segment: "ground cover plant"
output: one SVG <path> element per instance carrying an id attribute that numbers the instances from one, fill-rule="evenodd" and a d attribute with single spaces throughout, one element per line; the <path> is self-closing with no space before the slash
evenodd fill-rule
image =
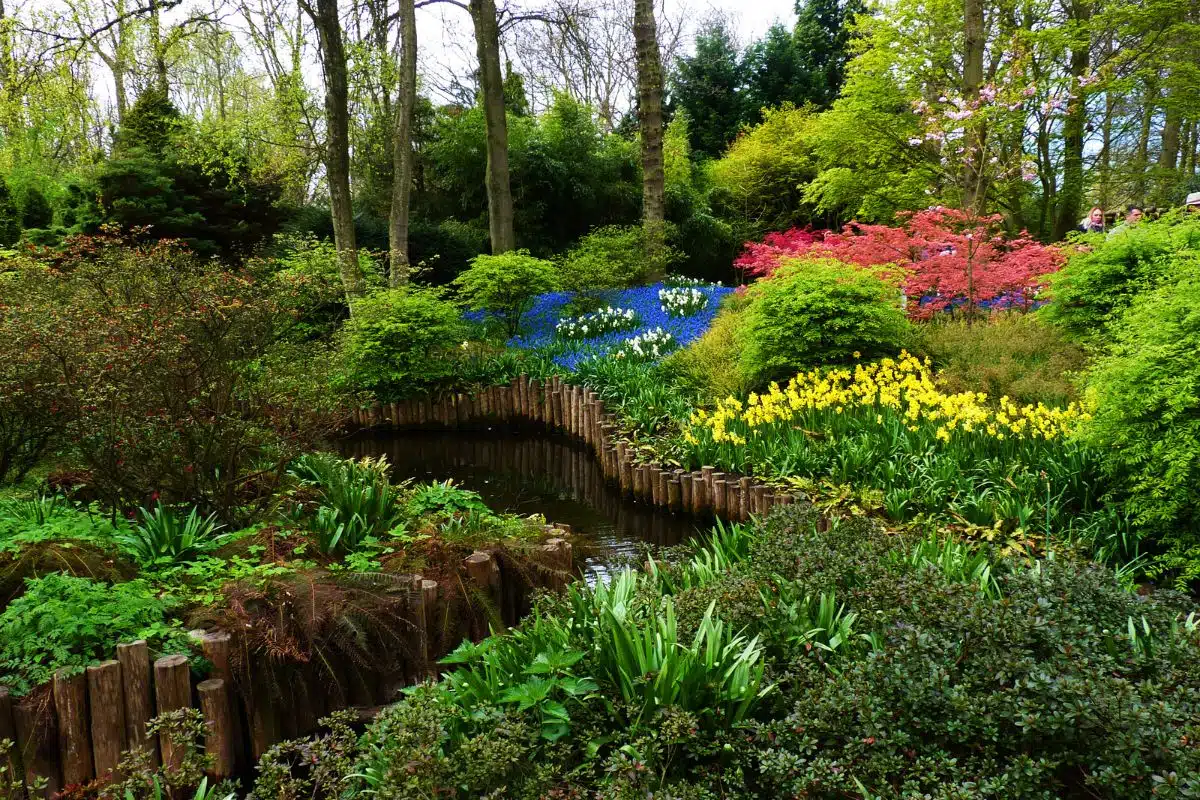
<path id="1" fill-rule="evenodd" d="M 0 615 L 7 633 L 0 654 L 5 682 L 18 697 L 44 685 L 58 668 L 79 669 L 111 656 L 117 643 L 145 637 L 154 652 L 191 652 L 186 632 L 199 623 L 218 625 L 238 635 L 245 686 L 258 659 L 274 659 L 278 666 L 307 661 L 317 649 L 345 669 L 369 662 L 380 635 L 398 637 L 404 622 L 387 623 L 389 609 L 402 610 L 405 593 L 389 586 L 386 576 L 427 569 L 435 578 L 481 543 L 519 548 L 543 536 L 544 520 L 493 513 L 475 494 L 449 484 L 392 484 L 387 460 L 345 460 L 328 453 L 310 453 L 293 461 L 275 512 L 244 529 L 228 530 L 196 509 L 157 505 L 115 522 L 102 512 L 59 496 L 0 503 L 0 584 L 7 594 Z M 288 599 L 296 594 L 320 596 L 321 614 L 310 620 Z M 363 576 L 380 576 L 375 584 Z"/>
<path id="2" fill-rule="evenodd" d="M 268 758 L 254 796 L 274 796 L 285 785 L 319 793 L 337 788 L 353 796 L 474 796 L 501 788 L 506 797 L 659 795 L 676 797 L 907 796 L 915 792 L 948 797 L 1185 797 L 1196 788 L 1196 654 L 1200 644 L 1200 618 L 1192 601 L 1165 591 L 1142 599 L 1122 589 L 1112 572 L 1064 556 L 1032 561 L 999 557 L 985 548 L 891 534 L 864 518 L 821 524 L 811 508 L 793 507 L 753 526 L 728 528 L 641 573 L 623 572 L 606 585 L 572 587 L 564 598 L 548 599 L 521 627 L 455 651 L 440 682 L 411 689 L 408 698 L 385 711 L 361 739 L 316 770 L 300 769 L 282 753 Z M 286 750 L 328 754 L 332 739 L 318 739 Z"/>

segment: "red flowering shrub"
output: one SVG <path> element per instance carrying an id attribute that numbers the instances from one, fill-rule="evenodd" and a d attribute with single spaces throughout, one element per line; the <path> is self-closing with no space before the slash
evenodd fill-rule
<path id="1" fill-rule="evenodd" d="M 734 265 L 751 275 L 769 278 L 784 260 L 803 256 L 835 259 L 847 263 L 869 266 L 892 264 L 905 272 L 904 289 L 910 300 L 908 312 L 915 319 L 925 319 L 937 312 L 964 306 L 969 309 L 1003 306 L 1030 307 L 1045 282 L 1045 276 L 1058 270 L 1064 259 L 1060 252 L 1028 238 L 1026 234 L 1009 239 L 1002 234 L 1000 216 L 980 217 L 961 211 L 938 207 L 903 216 L 901 226 L 847 224 L 842 232 L 793 230 L 770 235 L 761 243 L 749 243 Z"/>
<path id="2" fill-rule="evenodd" d="M 53 261 L 19 260 L 0 288 L 0 310 L 26 365 L 52 395 L 63 439 L 92 477 L 92 488 L 113 506 L 129 506 L 160 496 L 164 502 L 192 502 L 227 517 L 259 496 L 264 476 L 279 474 L 296 451 L 324 432 L 335 408 L 319 378 L 319 364 L 302 364 L 280 357 L 280 336 L 292 314 L 287 285 L 225 270 L 215 262 L 197 258 L 176 241 L 130 246 L 114 236 L 78 237 Z M 307 382 L 296 377 L 302 369 L 318 377 Z"/>

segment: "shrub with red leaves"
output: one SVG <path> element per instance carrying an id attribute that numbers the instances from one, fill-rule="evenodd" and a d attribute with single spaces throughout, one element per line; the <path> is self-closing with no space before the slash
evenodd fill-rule
<path id="1" fill-rule="evenodd" d="M 900 226 L 847 224 L 841 232 L 794 230 L 768 235 L 762 243 L 749 243 L 734 265 L 749 275 L 769 278 L 785 260 L 801 257 L 823 257 L 864 266 L 894 265 L 905 273 L 904 291 L 911 300 L 907 312 L 915 319 L 926 319 L 940 311 L 969 310 L 1003 307 L 1031 308 L 1045 283 L 1047 275 L 1058 270 L 1065 259 L 1059 250 L 1032 240 L 1026 233 L 1011 239 L 1002 233 L 1000 216 L 978 216 L 962 211 L 938 207 L 902 216 Z"/>

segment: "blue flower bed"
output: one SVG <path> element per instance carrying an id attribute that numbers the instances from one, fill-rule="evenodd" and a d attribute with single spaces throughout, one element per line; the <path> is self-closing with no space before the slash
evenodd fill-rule
<path id="1" fill-rule="evenodd" d="M 629 330 L 609 333 L 593 338 L 568 341 L 556 336 L 555 327 L 564 316 L 564 308 L 571 298 L 570 292 L 553 292 L 539 296 L 533 308 L 522 320 L 524 333 L 508 340 L 508 346 L 525 350 L 552 350 L 555 363 L 573 371 L 581 361 L 594 356 L 606 354 L 628 339 L 655 328 L 660 328 L 671 333 L 680 347 L 688 345 L 704 334 L 711 325 L 722 298 L 734 290 L 723 286 L 696 287 L 710 298 L 706 307 L 690 317 L 673 317 L 662 310 L 658 293 L 665 284 L 657 283 L 652 285 L 623 290 L 615 290 L 601 293 L 602 302 L 614 307 L 635 310 L 639 320 L 639 327 Z"/>

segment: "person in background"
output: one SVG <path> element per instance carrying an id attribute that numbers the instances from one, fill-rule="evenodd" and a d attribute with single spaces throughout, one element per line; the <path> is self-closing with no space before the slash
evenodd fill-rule
<path id="1" fill-rule="evenodd" d="M 1082 221 L 1079 226 L 1079 230 L 1085 233 L 1101 233 L 1105 231 L 1105 213 L 1103 209 L 1097 206 L 1091 209 L 1087 218 Z"/>
<path id="2" fill-rule="evenodd" d="M 1185 210 L 1192 213 L 1200 213 L 1200 192 L 1192 192 L 1187 195 L 1185 202 Z"/>
<path id="3" fill-rule="evenodd" d="M 1127 211 L 1124 221 L 1120 224 L 1114 227 L 1109 233 L 1109 237 L 1115 235 L 1139 224 L 1144 217 L 1144 212 L 1142 208 L 1137 206 L 1131 206 Z"/>

